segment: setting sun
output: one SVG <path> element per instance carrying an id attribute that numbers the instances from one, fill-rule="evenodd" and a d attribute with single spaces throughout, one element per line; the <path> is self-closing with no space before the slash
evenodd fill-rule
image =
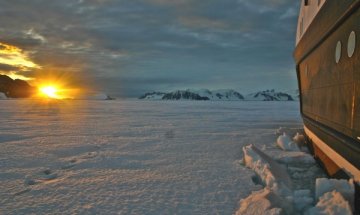
<path id="1" fill-rule="evenodd" d="M 52 86 L 48 86 L 40 88 L 41 93 L 45 96 L 49 97 L 50 98 L 55 98 L 55 99 L 59 97 L 56 93 L 57 93 L 58 89 L 57 91 L 56 87 Z"/>
<path id="2" fill-rule="evenodd" d="M 78 87 L 70 86 L 66 83 L 68 83 L 70 79 L 64 79 L 66 78 L 60 79 L 52 78 L 42 79 L 38 78 L 36 81 L 32 82 L 36 87 L 37 85 L 37 92 L 35 96 L 35 97 L 44 99 L 73 99 L 79 97 L 81 89 Z"/>
<path id="3" fill-rule="evenodd" d="M 39 88 L 40 95 L 43 97 L 54 99 L 61 99 L 65 98 L 61 95 L 61 91 L 57 86 L 51 85 L 47 85 L 49 86 L 44 86 Z"/>

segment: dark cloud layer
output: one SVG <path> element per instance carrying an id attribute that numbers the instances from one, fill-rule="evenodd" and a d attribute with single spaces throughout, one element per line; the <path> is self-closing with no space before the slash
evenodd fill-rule
<path id="1" fill-rule="evenodd" d="M 1 64 L 0 62 L 0 71 L 4 71 L 6 72 L 13 71 L 17 71 L 18 69 L 18 67 L 9 65 L 7 64 Z"/>
<path id="2" fill-rule="evenodd" d="M 294 43 L 298 5 L 298 1 L 276 0 L 113 0 L 64 0 L 60 1 L 38 0 L 0 0 L 0 42 L 15 45 L 27 51 L 32 60 L 43 67 L 34 73 L 46 73 L 50 71 L 64 72 L 94 87 L 114 95 L 135 96 L 149 90 L 169 90 L 179 88 L 232 88 L 245 92 L 266 88 L 293 89 L 297 87 L 292 54 Z M 2 69 L 12 69 L 2 65 Z"/>

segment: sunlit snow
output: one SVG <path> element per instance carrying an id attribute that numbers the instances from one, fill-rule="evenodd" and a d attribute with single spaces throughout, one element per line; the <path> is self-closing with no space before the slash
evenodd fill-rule
<path id="1" fill-rule="evenodd" d="M 275 130 L 281 126 L 292 129 L 289 135 L 293 137 L 302 126 L 297 102 L 233 102 L 149 101 L 118 100 L 114 101 L 71 101 L 2 100 L 0 104 L 1 123 L 0 128 L 0 214 L 47 213 L 156 214 L 233 214 L 239 211 L 240 200 L 248 198 L 253 191 L 262 192 L 258 195 L 265 195 L 262 182 L 256 179 L 255 172 L 243 164 L 243 147 L 253 144 L 279 162 L 288 165 L 288 171 L 294 182 L 293 188 L 301 198 L 314 192 L 309 186 L 315 187 L 315 180 L 309 183 L 302 176 L 306 175 L 312 178 L 322 174 L 308 154 L 302 151 L 291 151 L 284 155 L 276 145 L 276 140 L 279 135 Z M 290 164 L 303 160 L 306 169 Z M 305 182 L 305 191 L 301 191 Z M 275 208 L 273 212 L 281 211 Z"/>

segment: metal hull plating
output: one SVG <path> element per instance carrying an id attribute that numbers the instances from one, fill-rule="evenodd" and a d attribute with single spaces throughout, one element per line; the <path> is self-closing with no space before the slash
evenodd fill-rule
<path id="1" fill-rule="evenodd" d="M 360 0 L 344 0 L 342 1 L 326 1 L 315 17 L 298 43 L 294 55 L 297 66 L 297 72 L 300 94 L 301 111 L 304 121 L 306 133 L 314 145 L 314 153 L 324 164 L 329 175 L 343 177 L 343 173 L 360 183 L 360 66 Z M 355 44 L 352 43 L 355 36 Z"/>

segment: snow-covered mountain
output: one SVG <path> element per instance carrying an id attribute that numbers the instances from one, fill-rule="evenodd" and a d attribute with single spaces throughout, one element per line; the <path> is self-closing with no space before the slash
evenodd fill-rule
<path id="1" fill-rule="evenodd" d="M 299 100 L 300 96 L 300 93 L 298 89 L 294 90 L 289 90 L 284 92 L 288 94 L 291 95 L 294 100 Z"/>
<path id="2" fill-rule="evenodd" d="M 261 91 L 254 93 L 252 93 L 244 97 L 243 95 L 236 91 L 231 89 L 217 90 L 199 89 L 201 90 L 191 89 L 185 90 L 177 90 L 169 93 L 159 92 L 153 92 L 142 95 L 139 99 L 160 100 L 202 100 L 235 101 L 243 100 L 252 101 L 289 101 L 298 100 L 299 95 L 297 91 L 278 92 L 274 90 L 269 90 Z"/>
<path id="3" fill-rule="evenodd" d="M 244 98 L 241 94 L 233 90 L 219 90 L 211 91 L 207 89 L 196 90 L 190 89 L 186 89 L 188 90 L 178 90 L 171 92 L 168 93 L 156 92 L 147 93 L 138 98 L 140 99 L 161 100 L 243 100 Z"/>
<path id="4" fill-rule="evenodd" d="M 211 100 L 243 100 L 244 98 L 245 97 L 238 92 L 234 90 L 230 89 L 215 90 L 211 91 L 206 89 L 202 89 L 200 90 L 189 90 L 191 91 L 198 94 L 203 97 L 208 97 L 210 101 Z"/>
<path id="5" fill-rule="evenodd" d="M 166 93 L 160 92 L 149 92 L 151 93 L 147 93 L 139 97 L 139 99 L 143 99 L 156 100 L 161 100 Z"/>
<path id="6" fill-rule="evenodd" d="M 247 95 L 245 98 L 245 100 L 254 101 L 293 101 L 295 100 L 292 95 L 282 92 L 277 92 L 274 90 L 268 90 L 264 91 L 261 91 Z"/>
<path id="7" fill-rule="evenodd" d="M 205 96 L 202 96 L 195 92 L 193 92 L 190 90 L 179 90 L 165 94 L 162 98 L 164 100 L 210 100 L 210 98 Z"/>

